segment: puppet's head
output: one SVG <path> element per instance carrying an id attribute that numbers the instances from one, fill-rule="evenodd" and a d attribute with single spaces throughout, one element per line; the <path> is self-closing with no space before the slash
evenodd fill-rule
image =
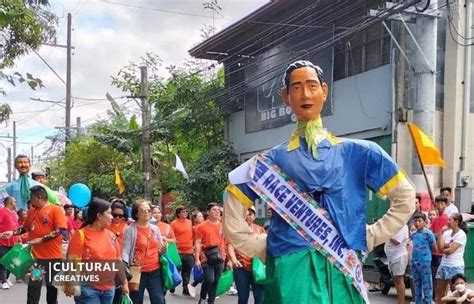
<path id="1" fill-rule="evenodd" d="M 323 72 L 321 68 L 308 61 L 299 60 L 289 65 L 285 71 L 283 80 L 284 86 L 282 93 L 283 100 L 292 110 L 299 122 L 305 122 L 314 120 L 319 118 L 322 109 L 328 93 L 328 86 L 323 80 Z"/>

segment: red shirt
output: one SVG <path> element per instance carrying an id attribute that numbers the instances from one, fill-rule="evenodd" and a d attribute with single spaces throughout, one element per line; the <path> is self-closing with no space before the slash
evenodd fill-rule
<path id="1" fill-rule="evenodd" d="M 2 232 L 14 230 L 18 228 L 19 226 L 18 221 L 18 217 L 16 212 L 5 207 L 1 208 L 0 209 L 0 232 Z M 0 239 L 0 246 L 11 247 L 15 245 L 19 240 L 18 236 L 13 236 L 7 239 Z"/>
<path id="2" fill-rule="evenodd" d="M 448 219 L 449 219 L 446 213 L 443 214 L 434 218 L 430 228 L 433 232 L 435 235 L 441 231 L 443 227 L 448 225 Z M 442 256 L 442 254 L 437 250 L 432 254 L 438 256 Z"/>

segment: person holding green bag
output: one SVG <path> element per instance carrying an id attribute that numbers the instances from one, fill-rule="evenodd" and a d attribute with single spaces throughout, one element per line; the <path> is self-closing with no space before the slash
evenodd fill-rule
<path id="1" fill-rule="evenodd" d="M 264 297 L 264 286 L 260 284 L 257 284 L 253 274 L 252 262 L 252 258 L 234 249 L 234 247 L 229 243 L 228 248 L 229 255 L 233 268 L 233 274 L 237 290 L 238 300 L 238 304 L 247 304 L 248 302 L 251 286 L 253 294 L 255 304 L 262 304 Z M 253 206 L 247 210 L 246 221 L 253 231 L 258 234 L 267 234 L 264 228 L 254 223 L 255 219 L 255 207 Z"/>
<path id="2" fill-rule="evenodd" d="M 28 232 L 29 239 L 28 244 L 32 245 L 32 254 L 37 259 L 36 264 L 41 266 L 46 272 L 47 276 L 45 277 L 47 292 L 47 304 L 55 304 L 57 301 L 57 288 L 51 284 L 55 271 L 50 268 L 51 262 L 61 261 L 63 257 L 62 246 L 62 238 L 67 232 L 67 220 L 61 207 L 57 205 L 51 204 L 48 200 L 48 189 L 45 185 L 38 184 L 30 188 L 30 202 L 32 207 L 29 211 L 25 223 L 14 231 L 6 231 L 0 234 L 1 238 L 8 238 L 14 235 L 20 235 Z M 28 303 L 38 303 L 41 295 L 42 280 L 29 280 L 28 285 Z"/>
<path id="3" fill-rule="evenodd" d="M 151 215 L 151 202 L 143 199 L 138 199 L 132 206 L 131 217 L 136 221 L 125 230 L 122 251 L 122 260 L 130 266 L 133 278 L 129 281 L 130 296 L 134 304 L 142 304 L 145 289 L 147 289 L 152 304 L 165 304 L 165 292 L 160 261 L 160 256 L 166 249 L 166 244 L 163 242 L 160 231 L 157 226 L 149 224 L 149 220 Z M 137 284 L 130 284 L 133 282 L 137 282 Z"/>

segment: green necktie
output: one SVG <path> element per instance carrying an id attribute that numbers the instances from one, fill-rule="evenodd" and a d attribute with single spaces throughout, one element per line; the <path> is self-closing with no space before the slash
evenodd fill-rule
<path id="1" fill-rule="evenodd" d="M 20 178 L 20 193 L 21 197 L 25 203 L 25 204 L 29 201 L 30 197 L 30 188 L 29 190 L 30 185 L 29 183 L 28 176 L 26 175 L 20 175 L 19 180 Z"/>

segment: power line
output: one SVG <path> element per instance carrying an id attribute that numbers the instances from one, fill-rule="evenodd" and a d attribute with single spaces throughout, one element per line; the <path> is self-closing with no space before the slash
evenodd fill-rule
<path id="1" fill-rule="evenodd" d="M 181 15 L 205 18 L 212 19 L 215 17 L 210 16 L 184 12 L 168 10 L 155 8 L 147 7 L 136 5 L 122 3 L 109 1 L 105 0 L 98 0 L 101 2 L 113 5 L 115 5 L 134 8 L 152 11 L 156 11 L 166 13 Z"/>

